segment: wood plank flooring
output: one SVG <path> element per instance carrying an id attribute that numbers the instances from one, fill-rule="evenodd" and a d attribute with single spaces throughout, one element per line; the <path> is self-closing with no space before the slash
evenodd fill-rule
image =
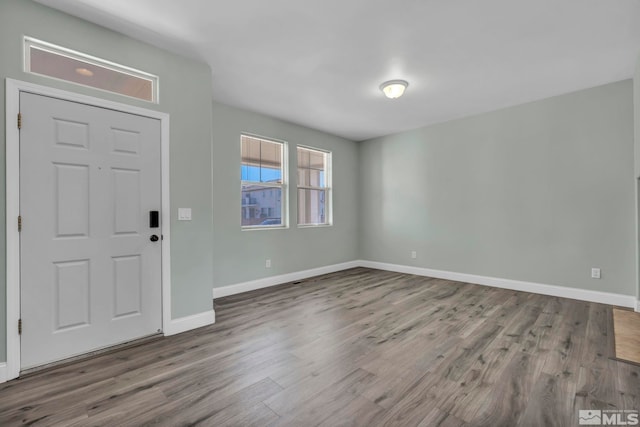
<path id="1" fill-rule="evenodd" d="M 0 385 L 0 426 L 22 425 L 113 426 L 166 425 L 245 426 L 577 426 L 578 409 L 640 409 L 640 367 L 613 360 L 611 306 L 362 268 L 355 269 L 216 300 L 217 324 L 31 375 Z"/>
<path id="2" fill-rule="evenodd" d="M 615 354 L 618 359 L 629 361 L 633 363 L 640 364 L 640 314 L 630 310 L 613 309 L 613 314 L 615 338 Z"/>

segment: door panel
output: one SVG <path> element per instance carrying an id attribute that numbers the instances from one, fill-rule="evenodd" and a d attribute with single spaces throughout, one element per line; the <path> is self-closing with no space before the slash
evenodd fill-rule
<path id="1" fill-rule="evenodd" d="M 114 318 L 116 317 L 139 314 L 141 310 L 142 276 L 142 269 L 140 256 L 134 255 L 135 256 L 114 257 L 112 258 L 114 269 L 114 299 L 115 303 L 114 312 Z"/>
<path id="2" fill-rule="evenodd" d="M 148 213 L 161 207 L 160 146 L 160 124 L 158 120 L 73 102 L 21 92 L 20 102 L 23 124 L 20 135 L 20 213 L 23 219 L 21 237 L 21 316 L 23 323 L 21 342 L 21 365 L 23 369 L 44 364 L 155 333 L 161 329 L 161 242 L 151 242 Z"/>
<path id="3" fill-rule="evenodd" d="M 88 165 L 80 165 L 58 164 L 54 163 L 54 183 L 53 194 L 55 206 L 53 214 L 56 225 L 56 229 L 55 238 L 76 237 L 88 238 L 89 224 L 89 169 Z"/>
<path id="4" fill-rule="evenodd" d="M 84 326 L 90 324 L 90 261 L 88 260 L 80 260 L 54 263 L 54 276 L 52 280 L 54 284 L 54 300 L 53 302 L 55 323 L 54 332 L 56 332 L 73 327 Z"/>

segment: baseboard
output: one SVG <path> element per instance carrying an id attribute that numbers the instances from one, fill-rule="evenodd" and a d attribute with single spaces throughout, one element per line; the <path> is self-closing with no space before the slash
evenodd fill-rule
<path id="1" fill-rule="evenodd" d="M 209 311 L 171 320 L 169 324 L 164 329 L 164 335 L 167 336 L 174 335 L 194 329 L 210 325 L 215 323 L 215 312 L 212 310 Z"/>
<path id="2" fill-rule="evenodd" d="M 320 275 L 344 270 L 361 266 L 358 260 L 349 262 L 337 264 L 275 276 L 219 287 L 213 288 L 213 299 L 269 287 L 277 285 Z"/>
<path id="3" fill-rule="evenodd" d="M 640 300 L 636 300 L 634 296 L 587 290 L 568 287 L 484 276 L 418 267 L 370 261 L 362 260 L 349 262 L 264 278 L 217 288 L 213 288 L 213 299 L 273 286 L 298 280 L 357 267 L 363 267 L 397 272 L 450 280 L 500 288 L 534 293 L 625 307 L 635 308 L 636 311 L 640 311 Z"/>
<path id="4" fill-rule="evenodd" d="M 599 303 L 627 307 L 635 307 L 638 312 L 638 303 L 635 296 L 626 295 L 579 289 L 575 288 L 498 278 L 439 270 L 370 261 L 359 261 L 359 265 L 364 267 L 437 278 L 507 289 L 560 297 Z"/>
<path id="5" fill-rule="evenodd" d="M 6 362 L 2 362 L 1 364 L 0 362 L 0 383 L 3 383 L 7 381 L 7 367 Z"/>

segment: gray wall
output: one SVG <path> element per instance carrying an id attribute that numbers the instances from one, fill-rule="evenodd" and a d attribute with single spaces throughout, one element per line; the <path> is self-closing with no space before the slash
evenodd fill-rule
<path id="1" fill-rule="evenodd" d="M 172 318 L 177 318 L 211 309 L 211 288 L 358 259 L 363 259 L 627 294 L 636 293 L 634 209 L 633 100 L 631 80 L 360 143 L 353 142 L 271 118 L 211 102 L 211 74 L 208 67 L 47 8 L 28 0 L 2 0 L 0 7 L 0 78 L 18 79 L 171 113 L 172 279 Z M 299 229 L 295 226 L 296 187 L 289 187 L 291 227 L 285 230 L 245 231 L 240 230 L 239 134 L 246 132 L 289 141 L 290 177 L 295 177 L 295 148 L 297 143 L 334 151 L 334 227 Z M 161 104 L 155 105 L 22 73 L 22 35 L 28 35 L 160 75 Z M 0 244 L 0 361 L 5 359 L 5 248 Z M 193 222 L 176 222 L 177 207 L 193 207 Z M 602 267 L 602 280 L 589 279 L 591 266 Z M 0 185 L 0 218 L 4 219 L 5 184 Z M 636 145 L 640 148 L 640 107 L 636 111 Z M 0 180 L 4 180 L 4 146 L 0 151 Z M 4 101 L 0 105 L 0 133 L 4 135 Z M 635 88 L 636 105 L 640 105 L 640 83 Z M 272 269 L 263 267 L 266 258 L 272 259 Z M 410 258 L 411 249 L 419 252 L 416 261 Z M 5 241 L 4 227 L 0 227 L 0 241 Z M 640 176 L 640 161 L 636 161 L 636 176 Z M 640 63 L 634 80 L 640 82 Z M 4 99 L 4 85 L 0 86 L 0 99 Z"/>
<path id="2" fill-rule="evenodd" d="M 211 310 L 212 256 L 213 252 L 212 231 L 211 136 L 211 71 L 207 65 L 182 58 L 89 23 L 58 12 L 28 0 L 1 0 L 0 5 L 0 59 L 0 133 L 3 137 L 0 152 L 0 217 L 3 225 L 0 229 L 0 293 L 0 361 L 6 360 L 5 269 L 5 146 L 5 93 L 4 78 L 11 78 L 46 85 L 164 112 L 171 114 L 171 177 L 172 233 L 171 237 L 172 273 L 172 317 L 176 318 Z M 160 75 L 160 104 L 156 105 L 23 73 L 22 68 L 22 35 L 27 35 Z M 193 222 L 175 222 L 177 207 L 193 207 Z"/>
<path id="3" fill-rule="evenodd" d="M 360 200 L 363 217 L 360 239 L 360 254 L 362 259 L 631 295 L 635 294 L 635 239 L 633 155 L 633 81 L 628 80 L 595 88 L 364 142 L 360 146 L 362 192 Z M 602 268 L 602 280 L 590 279 L 590 267 Z M 410 258 L 411 249 L 419 252 L 416 261 Z"/>
<path id="4" fill-rule="evenodd" d="M 357 238 L 358 147 L 356 143 L 320 132 L 214 102 L 213 109 L 213 127 L 214 153 L 213 164 L 214 186 L 214 252 L 213 256 L 214 274 L 213 286 L 217 287 L 281 274 L 350 261 L 358 259 Z M 241 193 L 240 176 L 240 135 L 245 132 L 287 141 L 289 146 L 289 176 L 290 228 L 269 230 L 241 231 L 240 220 Z M 296 168 L 296 144 L 333 151 L 334 206 L 333 211 L 334 225 L 329 227 L 297 229 L 296 222 L 297 195 L 295 190 Z M 265 269 L 265 259 L 271 259 L 273 268 Z"/>

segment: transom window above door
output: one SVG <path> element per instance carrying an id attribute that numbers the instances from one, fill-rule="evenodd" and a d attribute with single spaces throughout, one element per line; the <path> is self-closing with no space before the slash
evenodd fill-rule
<path id="1" fill-rule="evenodd" d="M 155 103 L 158 103 L 158 77 L 154 75 L 119 64 L 39 40 L 29 37 L 24 37 L 24 66 L 25 72 L 36 74 L 134 98 Z"/>

